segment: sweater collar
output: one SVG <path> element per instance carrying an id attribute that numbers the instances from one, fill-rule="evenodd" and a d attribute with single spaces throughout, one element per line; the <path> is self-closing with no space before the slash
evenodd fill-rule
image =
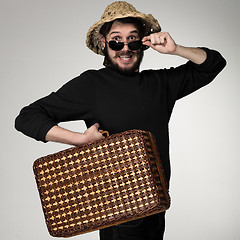
<path id="1" fill-rule="evenodd" d="M 140 73 L 139 72 L 135 72 L 125 73 L 113 67 L 108 66 L 107 68 L 106 66 L 106 70 L 109 71 L 117 73 L 119 75 L 126 77 L 135 77 L 139 76 Z"/>

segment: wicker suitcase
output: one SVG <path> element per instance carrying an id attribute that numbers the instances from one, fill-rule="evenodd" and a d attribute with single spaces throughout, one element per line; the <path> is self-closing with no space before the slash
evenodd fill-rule
<path id="1" fill-rule="evenodd" d="M 34 163 L 33 168 L 49 233 L 55 237 L 68 237 L 88 232 L 115 225 L 164 211 L 168 209 L 170 205 L 170 198 L 168 192 L 168 188 L 163 169 L 160 160 L 154 138 L 150 132 L 138 130 L 131 130 L 125 132 L 108 136 L 104 139 L 77 147 L 73 147 L 60 152 L 37 159 Z"/>

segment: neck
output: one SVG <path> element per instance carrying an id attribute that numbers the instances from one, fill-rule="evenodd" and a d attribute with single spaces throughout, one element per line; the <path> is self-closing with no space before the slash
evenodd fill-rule
<path id="1" fill-rule="evenodd" d="M 133 76 L 139 73 L 139 70 L 133 71 L 125 71 L 115 67 L 111 65 L 106 65 L 106 68 L 111 70 L 115 72 L 117 72 L 123 75 L 128 76 Z"/>

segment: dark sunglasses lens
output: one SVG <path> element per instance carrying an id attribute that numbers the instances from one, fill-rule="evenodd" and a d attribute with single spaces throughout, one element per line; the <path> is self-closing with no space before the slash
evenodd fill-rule
<path id="1" fill-rule="evenodd" d="M 122 42 L 113 41 L 109 41 L 109 46 L 112 50 L 117 51 L 119 51 L 123 49 L 124 45 L 124 43 Z M 142 41 L 140 40 L 136 41 L 133 41 L 128 43 L 128 45 L 129 49 L 133 51 L 138 50 L 143 46 L 142 43 Z"/>
<path id="2" fill-rule="evenodd" d="M 112 50 L 117 51 L 119 51 L 123 49 L 124 45 L 124 43 L 122 42 L 113 41 L 109 41 L 109 46 Z"/>
<path id="3" fill-rule="evenodd" d="M 136 41 L 133 41 L 128 43 L 128 45 L 129 49 L 134 51 L 135 50 L 139 50 L 142 46 L 142 41 L 140 40 Z"/>

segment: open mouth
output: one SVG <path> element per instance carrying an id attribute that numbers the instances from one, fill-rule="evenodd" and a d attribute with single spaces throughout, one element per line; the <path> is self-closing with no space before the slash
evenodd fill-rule
<path id="1" fill-rule="evenodd" d="M 121 55 L 123 56 L 118 56 L 119 59 L 124 62 L 130 62 L 132 58 L 132 55 Z"/>

